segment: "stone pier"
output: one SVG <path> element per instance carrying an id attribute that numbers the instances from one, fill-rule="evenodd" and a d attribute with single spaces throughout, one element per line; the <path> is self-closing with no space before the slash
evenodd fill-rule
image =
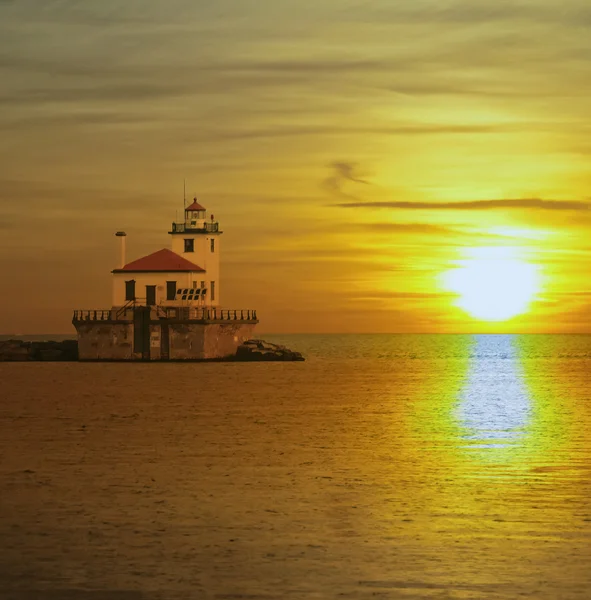
<path id="1" fill-rule="evenodd" d="M 227 358 L 235 355 L 239 346 L 252 337 L 258 320 L 254 310 L 191 309 L 136 306 L 132 308 L 90 311 L 75 311 L 73 321 L 78 337 L 79 360 L 140 361 L 210 360 Z"/>

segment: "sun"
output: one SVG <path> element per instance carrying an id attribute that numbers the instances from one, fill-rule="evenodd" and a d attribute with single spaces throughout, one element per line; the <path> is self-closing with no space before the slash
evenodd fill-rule
<path id="1" fill-rule="evenodd" d="M 443 274 L 443 287 L 457 295 L 456 305 L 475 318 L 484 321 L 505 321 L 527 312 L 531 303 L 536 297 L 541 286 L 538 266 L 513 256 L 508 252 L 501 252 L 497 249 L 475 249 L 476 257 L 458 262 L 458 266 Z"/>

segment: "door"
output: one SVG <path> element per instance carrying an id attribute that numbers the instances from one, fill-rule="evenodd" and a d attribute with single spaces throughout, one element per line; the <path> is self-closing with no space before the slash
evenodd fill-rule
<path id="1" fill-rule="evenodd" d="M 150 307 L 136 307 L 134 311 L 134 352 L 142 355 L 141 356 L 142 360 L 150 360 Z"/>
<path id="2" fill-rule="evenodd" d="M 170 356 L 170 341 L 169 326 L 167 323 L 161 322 L 161 348 L 160 346 L 161 353 L 161 360 L 169 360 Z"/>
<path id="3" fill-rule="evenodd" d="M 156 286 L 154 285 L 147 285 L 146 288 L 146 305 L 149 306 L 154 306 L 156 303 Z"/>
<path id="4" fill-rule="evenodd" d="M 176 281 L 168 281 L 166 282 L 167 286 L 167 300 L 175 300 L 176 297 L 177 283 Z"/>

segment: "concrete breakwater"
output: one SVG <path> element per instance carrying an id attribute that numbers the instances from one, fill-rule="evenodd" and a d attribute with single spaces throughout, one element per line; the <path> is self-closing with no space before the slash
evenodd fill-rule
<path id="1" fill-rule="evenodd" d="M 0 341 L 0 362 L 31 361 L 78 361 L 78 344 L 77 340 L 51 341 L 25 341 L 15 339 L 11 340 Z M 209 360 L 234 362 L 281 361 L 301 361 L 306 360 L 299 352 L 295 352 L 283 346 L 260 340 L 249 340 L 239 346 L 235 354 L 222 358 Z"/>

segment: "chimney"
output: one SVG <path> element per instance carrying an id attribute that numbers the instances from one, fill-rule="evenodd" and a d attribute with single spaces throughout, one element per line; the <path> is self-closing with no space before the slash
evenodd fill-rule
<path id="1" fill-rule="evenodd" d="M 120 239 L 120 266 L 117 268 L 123 268 L 126 263 L 126 233 L 122 231 L 118 231 L 115 235 Z"/>

